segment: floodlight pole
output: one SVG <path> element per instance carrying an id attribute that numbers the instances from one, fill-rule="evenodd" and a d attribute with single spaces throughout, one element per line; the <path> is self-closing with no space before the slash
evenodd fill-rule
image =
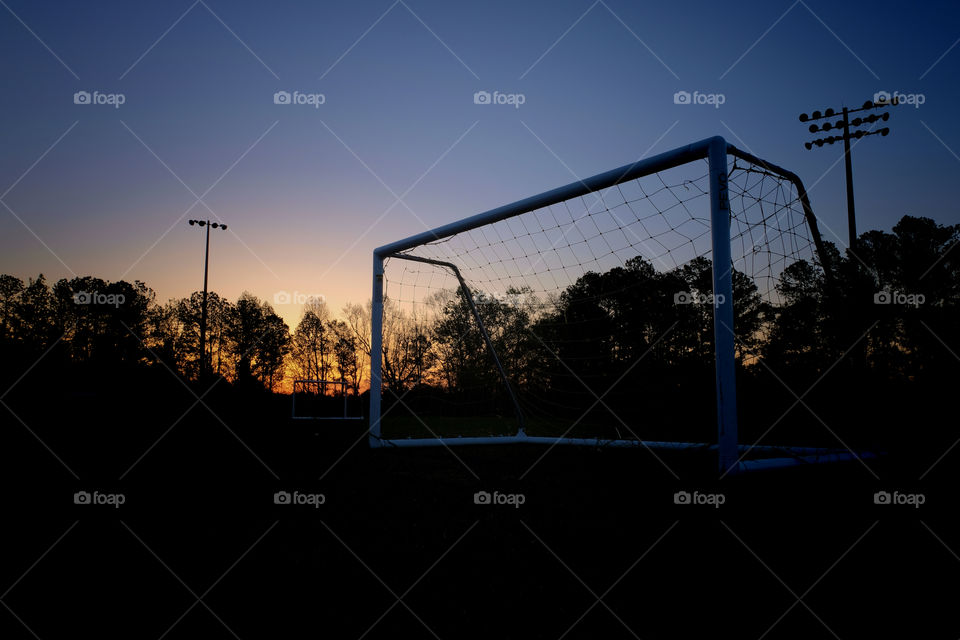
<path id="1" fill-rule="evenodd" d="M 212 223 L 208 220 L 188 220 L 189 224 L 192 226 L 196 224 L 202 227 L 206 227 L 203 289 L 200 324 L 200 364 L 199 377 L 201 381 L 206 380 L 208 371 L 206 348 L 207 304 L 208 296 L 208 271 L 210 239 L 210 227 L 226 230 L 228 225 L 220 223 Z"/>
<path id="2" fill-rule="evenodd" d="M 852 157 L 850 139 L 879 134 L 885 136 L 889 134 L 888 126 L 875 131 L 857 130 L 851 133 L 850 128 L 851 122 L 849 116 L 852 113 L 898 105 L 899 101 L 897 97 L 884 96 L 882 99 L 875 96 L 879 102 L 866 101 L 859 109 L 850 109 L 844 106 L 838 114 L 833 108 L 827 109 L 822 113 L 816 110 L 809 115 L 803 112 L 798 119 L 802 122 L 815 121 L 834 117 L 836 115 L 842 116 L 842 120 L 833 123 L 827 122 L 821 127 L 815 123 L 809 127 L 810 133 L 829 131 L 835 127 L 843 130 L 842 136 L 830 136 L 804 143 L 807 150 L 812 149 L 814 145 L 818 147 L 842 140 L 844 144 L 844 153 L 848 222 L 848 246 L 851 253 L 855 254 L 857 238 L 852 171 Z M 882 114 L 873 114 L 864 118 L 856 118 L 852 123 L 855 128 L 865 124 L 871 124 L 880 120 L 886 121 L 889 117 L 889 111 Z"/>
<path id="3" fill-rule="evenodd" d="M 207 309 L 208 287 L 208 272 L 209 250 L 210 228 L 209 220 L 207 221 L 206 228 L 205 248 L 204 271 L 203 292 L 201 313 L 200 328 L 201 364 L 201 379 L 206 381 L 207 375 L 206 338 Z"/>
<path id="4" fill-rule="evenodd" d="M 852 161 L 848 115 L 849 111 L 847 107 L 843 107 L 842 112 L 843 117 L 844 133 L 843 137 L 844 145 L 845 170 L 848 222 L 848 242 L 851 252 L 855 253 L 855 246 L 857 238 L 855 215 L 855 210 L 852 171 Z"/>

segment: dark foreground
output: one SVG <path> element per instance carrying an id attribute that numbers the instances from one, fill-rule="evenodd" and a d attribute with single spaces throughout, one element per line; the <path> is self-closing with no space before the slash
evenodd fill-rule
<path id="1" fill-rule="evenodd" d="M 183 389 L 149 412 L 135 410 L 137 399 L 93 394 L 45 403 L 9 396 L 3 426 L 4 541 L 0 573 L 2 638 L 444 638 L 770 638 L 959 637 L 960 623 L 954 609 L 960 595 L 960 533 L 955 516 L 956 449 L 930 468 L 950 444 L 870 463 L 799 469 L 716 481 L 710 461 L 689 455 L 653 457 L 649 452 L 534 447 L 370 451 L 359 425 L 282 420 L 283 404 L 252 409 L 212 395 L 194 409 L 181 418 L 194 399 Z M 900 500 L 924 500 L 922 505 L 873 504 L 878 490 Z M 74 493 L 85 491 L 98 500 L 124 504 L 75 504 Z M 708 504 L 674 504 L 680 490 Z M 497 504 L 476 504 L 476 492 L 487 492 Z M 278 491 L 304 504 L 275 504 Z"/>

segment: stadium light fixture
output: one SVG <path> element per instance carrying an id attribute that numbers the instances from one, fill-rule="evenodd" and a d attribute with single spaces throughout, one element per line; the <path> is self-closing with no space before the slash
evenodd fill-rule
<path id="1" fill-rule="evenodd" d="M 842 135 L 833 135 L 806 142 L 804 146 L 807 150 L 843 140 L 845 164 L 848 219 L 849 250 L 854 251 L 857 236 L 856 232 L 855 211 L 852 175 L 852 162 L 850 138 L 859 139 L 872 135 L 887 136 L 890 131 L 888 127 L 869 131 L 860 130 L 850 131 L 851 126 L 855 128 L 880 121 L 887 121 L 890 115 L 888 111 L 881 114 L 873 113 L 864 117 L 857 117 L 851 120 L 849 115 L 858 112 L 895 106 L 900 103 L 897 96 L 892 96 L 887 100 L 875 102 L 869 100 L 863 103 L 862 107 L 855 109 L 842 108 L 839 112 L 843 118 L 833 123 L 827 122 L 822 125 L 812 124 L 807 128 L 810 133 L 816 133 L 838 129 L 843 129 Z M 839 113 L 830 107 L 821 112 L 814 110 L 811 114 L 801 113 L 798 119 L 803 123 L 833 117 Z"/>

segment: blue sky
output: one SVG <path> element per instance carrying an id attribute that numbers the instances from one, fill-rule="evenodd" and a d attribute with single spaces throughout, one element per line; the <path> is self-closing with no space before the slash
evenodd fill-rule
<path id="1" fill-rule="evenodd" d="M 953 185 L 960 173 L 960 127 L 955 116 L 960 66 L 960 11 L 955 3 L 924 3 L 905 12 L 903 3 L 759 2 L 674 2 L 655 5 L 618 0 L 460 3 L 425 0 L 306 3 L 288 2 L 38 3 L 4 0 L 0 12 L 0 66 L 4 83 L 0 138 L 0 272 L 26 277 L 42 272 L 51 280 L 76 274 L 147 281 L 163 300 L 200 288 L 203 235 L 185 220 L 220 217 L 230 228 L 212 237 L 211 288 L 233 299 L 245 289 L 271 302 L 278 291 L 324 295 L 333 307 L 369 298 L 370 253 L 378 245 L 715 134 L 798 173 L 807 184 L 826 239 L 846 241 L 845 198 L 840 146 L 805 151 L 810 135 L 796 117 L 801 111 L 859 105 L 880 90 L 922 96 L 923 104 L 892 109 L 891 136 L 866 138 L 853 151 L 859 229 L 888 229 L 904 214 L 930 216 L 942 223 L 960 223 Z M 676 91 L 724 95 L 720 107 L 673 103 Z M 477 91 L 523 94 L 522 106 L 473 103 Z M 324 95 L 323 105 L 273 103 L 277 91 Z M 74 93 L 123 94 L 123 105 L 74 103 Z M 277 306 L 289 323 L 297 322 L 299 308 Z"/>

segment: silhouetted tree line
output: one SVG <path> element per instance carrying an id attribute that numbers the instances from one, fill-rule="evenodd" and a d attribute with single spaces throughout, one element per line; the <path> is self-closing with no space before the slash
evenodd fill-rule
<path id="1" fill-rule="evenodd" d="M 108 282 L 92 276 L 58 280 L 51 288 L 42 275 L 25 283 L 17 277 L 0 274 L 0 350 L 4 363 L 4 375 L 18 375 L 40 359 L 61 369 L 63 374 L 98 375 L 106 386 L 118 372 L 148 365 L 167 366 L 190 380 L 201 376 L 200 337 L 201 293 L 157 304 L 154 291 L 142 282 Z M 273 390 L 282 380 L 291 342 L 288 327 L 268 304 L 245 292 L 234 304 L 212 292 L 208 295 L 207 370 L 243 385 L 257 385 Z"/>
<path id="2" fill-rule="evenodd" d="M 333 393 L 345 388 L 354 395 L 360 395 L 363 385 L 369 382 L 370 316 L 370 307 L 348 303 L 343 310 L 343 318 L 334 318 L 324 301 L 314 299 L 305 304 L 303 316 L 292 336 L 292 375 L 299 379 L 320 380 L 338 383 L 323 391 Z"/>
<path id="3" fill-rule="evenodd" d="M 93 277 L 62 279 L 49 287 L 43 275 L 25 282 L 11 275 L 0 275 L 0 355 L 4 359 L 4 376 L 18 376 L 41 358 L 58 373 L 83 375 L 107 384 L 121 371 L 148 366 L 169 368 L 191 381 L 202 377 L 200 335 L 202 292 L 159 304 L 153 291 L 144 282 L 109 282 Z M 243 388 L 262 388 L 269 391 L 287 390 L 291 378 L 321 379 L 342 383 L 328 387 L 331 394 L 344 388 L 358 396 L 369 381 L 370 306 L 347 304 L 341 318 L 334 318 L 323 300 L 312 300 L 305 306 L 303 318 L 293 333 L 268 303 L 246 292 L 234 303 L 213 292 L 208 293 L 206 342 L 207 370 L 212 379 L 223 378 Z"/>

